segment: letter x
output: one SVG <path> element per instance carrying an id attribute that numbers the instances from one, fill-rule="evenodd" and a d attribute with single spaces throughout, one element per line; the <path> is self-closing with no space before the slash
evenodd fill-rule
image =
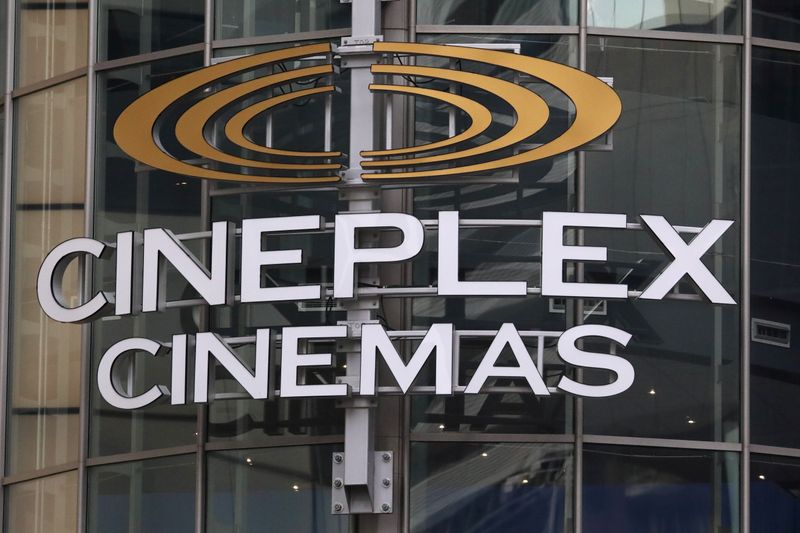
<path id="1" fill-rule="evenodd" d="M 687 274 L 712 303 L 735 304 L 733 299 L 701 261 L 702 257 L 734 222 L 727 220 L 712 220 L 688 245 L 663 216 L 642 215 L 641 219 L 649 230 L 660 242 L 668 253 L 673 257 L 673 261 L 662 272 L 646 289 L 641 295 L 641 299 L 660 300 Z"/>

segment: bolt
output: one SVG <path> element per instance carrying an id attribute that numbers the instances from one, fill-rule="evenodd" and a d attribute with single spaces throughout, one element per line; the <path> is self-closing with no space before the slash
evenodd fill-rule
<path id="1" fill-rule="evenodd" d="M 391 455 L 387 452 L 384 452 L 382 456 L 383 461 L 388 463 L 391 459 Z"/>
<path id="2" fill-rule="evenodd" d="M 391 507 L 388 503 L 384 503 L 383 505 L 382 503 L 381 510 L 385 513 L 387 513 L 391 511 Z"/>
<path id="3" fill-rule="evenodd" d="M 343 460 L 343 456 L 340 454 L 334 454 L 333 458 L 335 463 L 339 464 L 342 463 Z"/>
<path id="4" fill-rule="evenodd" d="M 341 488 L 343 484 L 343 482 L 341 478 L 336 478 L 333 483 L 334 487 L 337 488 Z"/>
<path id="5" fill-rule="evenodd" d="M 384 478 L 382 481 L 382 485 L 387 488 L 390 487 L 391 483 L 391 480 L 388 478 Z"/>
<path id="6" fill-rule="evenodd" d="M 340 503 L 335 503 L 334 506 L 334 511 L 337 512 L 337 513 L 342 511 L 343 509 L 343 505 Z"/>

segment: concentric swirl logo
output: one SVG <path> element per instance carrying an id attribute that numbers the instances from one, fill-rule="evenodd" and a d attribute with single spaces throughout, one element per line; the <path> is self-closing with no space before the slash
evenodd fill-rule
<path id="1" fill-rule="evenodd" d="M 125 109 L 114 125 L 114 138 L 120 148 L 136 160 L 153 168 L 204 179 L 259 183 L 296 184 L 330 183 L 340 181 L 343 153 L 334 151 L 306 151 L 279 149 L 264 145 L 247 136 L 248 126 L 258 117 L 287 104 L 334 92 L 334 84 L 318 80 L 334 80 L 332 45 L 323 43 L 276 50 L 235 59 L 180 76 L 141 96 Z M 490 65 L 547 83 L 565 95 L 575 108 L 569 127 L 543 144 L 523 144 L 548 124 L 550 109 L 543 98 L 525 86 L 502 78 L 464 70 L 388 62 L 370 66 L 375 78 L 411 80 L 411 84 L 373 83 L 369 87 L 373 92 L 402 94 L 435 100 L 460 110 L 468 118 L 468 126 L 450 138 L 411 147 L 361 152 L 364 180 L 408 180 L 473 174 L 515 167 L 575 150 L 605 134 L 617 121 L 623 109 L 618 95 L 604 82 L 584 72 L 562 64 L 503 51 L 446 45 L 381 42 L 372 44 L 375 53 L 387 58 L 425 56 Z M 481 142 L 497 119 L 486 105 L 457 93 L 413 84 L 414 79 L 440 80 L 451 85 L 466 85 L 498 97 L 513 110 L 513 123 L 497 138 Z M 285 63 L 298 64 L 311 57 L 313 65 L 287 69 Z M 253 104 L 242 105 L 246 101 L 264 96 Z"/>

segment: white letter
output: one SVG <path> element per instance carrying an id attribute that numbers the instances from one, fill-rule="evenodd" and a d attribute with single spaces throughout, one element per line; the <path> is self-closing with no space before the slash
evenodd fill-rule
<path id="1" fill-rule="evenodd" d="M 108 247 L 103 243 L 94 239 L 84 238 L 76 238 L 57 245 L 45 258 L 40 268 L 37 281 L 37 294 L 40 305 L 45 313 L 54 320 L 66 323 L 84 322 L 92 319 L 95 315 L 99 314 L 108 303 L 113 300 L 113 295 L 102 292 L 98 292 L 91 300 L 75 308 L 68 308 L 63 293 L 62 283 L 65 272 L 71 260 L 83 254 L 88 254 L 98 258 L 104 258 Z"/>
<path id="2" fill-rule="evenodd" d="M 437 395 L 452 395 L 453 372 L 452 367 L 453 324 L 434 324 L 428 331 L 407 365 L 403 361 L 382 326 L 378 324 L 362 324 L 360 384 L 360 395 L 374 395 L 376 387 L 376 366 L 377 350 L 380 352 L 403 393 L 407 392 L 423 366 L 435 349 L 436 366 L 435 391 Z"/>
<path id="3" fill-rule="evenodd" d="M 627 360 L 613 355 L 580 351 L 576 346 L 576 342 L 583 337 L 601 337 L 610 339 L 625 347 L 632 337 L 626 332 L 613 327 L 600 325 L 581 325 L 569 329 L 560 336 L 558 343 L 558 353 L 563 360 L 572 365 L 587 368 L 606 369 L 616 373 L 617 377 L 615 382 L 605 385 L 588 385 L 577 382 L 565 376 L 559 381 L 558 388 L 566 392 L 585 397 L 608 397 L 622 393 L 630 387 L 634 380 L 634 368 Z"/>
<path id="4" fill-rule="evenodd" d="M 184 335 L 174 335 L 172 338 L 171 363 L 171 396 L 170 403 L 173 405 L 182 405 L 186 404 L 187 373 L 187 365 L 190 335 L 182 334 Z"/>
<path id="5" fill-rule="evenodd" d="M 337 215 L 335 221 L 334 298 L 354 298 L 354 281 L 355 263 L 384 263 L 408 260 L 421 252 L 424 240 L 424 229 L 421 222 L 411 215 L 395 213 Z M 356 231 L 360 228 L 385 228 L 399 228 L 403 237 L 402 244 L 392 248 L 356 248 Z"/>
<path id="6" fill-rule="evenodd" d="M 686 243 L 664 217 L 642 215 L 641 218 L 645 226 L 673 258 L 673 262 L 668 265 L 640 296 L 641 299 L 661 300 L 686 274 L 690 277 L 699 289 L 712 303 L 727 304 L 736 304 L 733 299 L 701 261 L 703 255 L 727 230 L 734 222 L 727 220 L 713 220 L 687 245 Z"/>
<path id="7" fill-rule="evenodd" d="M 98 366 L 97 375 L 98 388 L 103 398 L 111 405 L 120 409 L 131 410 L 143 408 L 159 400 L 162 396 L 169 395 L 169 391 L 166 387 L 159 385 L 154 386 L 142 395 L 136 396 L 123 395 L 119 391 L 132 388 L 132 383 L 128 383 L 127 388 L 121 379 L 113 373 L 113 365 L 119 357 L 128 351 L 142 351 L 154 356 L 158 356 L 162 350 L 162 345 L 154 341 L 143 338 L 131 338 L 118 342 L 108 349 L 102 357 Z"/>
<path id="8" fill-rule="evenodd" d="M 325 339 L 342 338 L 347 336 L 347 326 L 317 326 L 315 327 L 287 327 L 282 329 L 281 379 L 280 388 L 281 398 L 301 397 L 344 396 L 348 395 L 348 386 L 344 384 L 328 384 L 312 385 L 298 384 L 298 367 L 332 366 L 332 355 L 328 353 L 299 354 L 298 343 L 300 339 L 310 339 L 321 338 Z"/>
<path id="9" fill-rule="evenodd" d="M 607 251 L 606 247 L 567 246 L 563 244 L 564 227 L 626 228 L 626 216 L 619 214 L 544 212 L 543 216 L 542 239 L 542 295 L 584 298 L 627 298 L 627 284 L 564 283 L 562 273 L 564 260 L 595 261 L 605 262 L 607 258 Z"/>
<path id="10" fill-rule="evenodd" d="M 525 296 L 527 292 L 527 283 L 523 281 L 459 281 L 459 212 L 439 212 L 438 239 L 438 295 L 443 296 Z"/>
<path id="11" fill-rule="evenodd" d="M 517 330 L 513 324 L 506 323 L 502 325 L 465 390 L 465 394 L 478 394 L 489 377 L 524 377 L 536 395 L 549 396 L 549 391 L 541 376 L 535 366 Z M 506 345 L 510 346 L 512 352 L 519 366 L 515 367 L 500 367 L 494 366 Z"/>
<path id="12" fill-rule="evenodd" d="M 208 401 L 208 392 L 209 388 L 213 389 L 213 380 L 209 380 L 209 362 L 212 355 L 247 392 L 254 399 L 268 399 L 270 391 L 270 329 L 257 329 L 256 334 L 256 359 L 253 373 L 228 344 L 215 334 L 210 332 L 196 333 L 196 352 L 194 392 L 194 402 L 199 403 L 204 403 Z"/>
<path id="13" fill-rule="evenodd" d="M 322 229 L 322 218 L 318 216 L 293 216 L 291 217 L 267 218 L 244 220 L 242 228 L 241 291 L 241 302 L 293 301 L 317 299 L 321 299 L 321 286 L 315 285 L 292 287 L 261 287 L 261 267 L 267 265 L 299 264 L 303 262 L 302 250 L 262 251 L 262 234 L 269 232 Z"/>
<path id="14" fill-rule="evenodd" d="M 142 235 L 136 232 L 117 233 L 116 250 L 116 278 L 115 301 L 115 314 L 120 316 L 139 313 L 141 309 L 140 297 L 142 293 Z"/>
<path id="15" fill-rule="evenodd" d="M 166 307 L 166 262 L 172 264 L 178 271 L 209 305 L 233 305 L 233 270 L 234 266 L 231 255 L 233 251 L 232 238 L 235 232 L 235 226 L 228 222 L 217 222 L 212 225 L 211 254 L 211 273 L 168 229 L 149 229 L 144 231 L 144 262 L 142 306 L 144 312 L 160 311 Z"/>

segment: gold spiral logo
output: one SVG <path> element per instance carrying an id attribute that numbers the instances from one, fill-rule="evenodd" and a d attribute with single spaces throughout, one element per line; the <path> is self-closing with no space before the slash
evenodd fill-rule
<path id="1" fill-rule="evenodd" d="M 283 150 L 258 144 L 246 135 L 247 126 L 257 117 L 287 103 L 333 92 L 333 84 L 286 90 L 273 97 L 271 89 L 294 85 L 295 81 L 333 79 L 332 52 L 330 44 L 322 43 L 278 50 L 235 59 L 178 77 L 141 96 L 125 109 L 114 125 L 114 138 L 121 149 L 136 160 L 157 169 L 205 179 L 262 183 L 327 183 L 339 181 L 341 152 Z M 513 167 L 572 151 L 600 137 L 615 124 L 623 110 L 618 96 L 608 85 L 585 72 L 553 62 L 502 51 L 444 45 L 378 42 L 373 45 L 375 53 L 446 58 L 492 65 L 546 82 L 564 94 L 574 105 L 574 117 L 568 128 L 553 140 L 529 149 L 520 149 L 521 144 L 541 130 L 550 120 L 550 109 L 542 97 L 522 85 L 496 77 L 462 70 L 388 63 L 371 65 L 372 74 L 389 79 L 400 76 L 404 79 L 425 78 L 470 86 L 498 97 L 513 109 L 514 123 L 498 138 L 459 150 L 459 146 L 482 136 L 496 122 L 492 112 L 482 103 L 451 92 L 412 85 L 370 84 L 372 92 L 401 94 L 437 100 L 462 111 L 469 120 L 468 128 L 450 138 L 412 147 L 362 152 L 363 180 L 402 180 L 472 174 Z M 263 67 L 319 56 L 326 58 L 324 64 L 288 69 L 270 69 L 268 74 L 255 76 Z M 163 128 L 170 128 L 178 145 L 201 160 L 181 158 L 163 142 Z M 254 78 L 211 93 L 214 85 L 246 73 L 253 73 Z M 242 101 L 264 93 L 267 98 L 238 110 Z M 225 118 L 221 135 L 212 135 L 212 126 L 221 115 Z M 183 102 L 173 126 L 164 118 Z M 492 157 L 516 148 L 517 154 Z M 209 161 L 222 166 L 235 169 L 210 168 Z M 267 175 L 260 172 L 292 173 L 296 175 Z M 256 157 L 243 157 L 240 153 L 252 153 Z"/>

